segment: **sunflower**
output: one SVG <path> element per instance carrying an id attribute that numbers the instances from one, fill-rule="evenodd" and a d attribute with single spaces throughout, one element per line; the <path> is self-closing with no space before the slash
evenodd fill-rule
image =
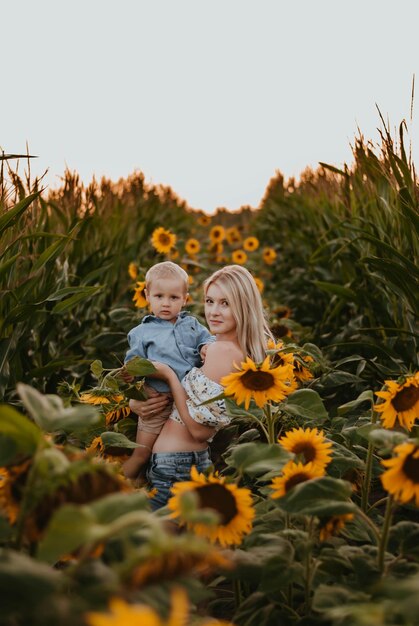
<path id="1" fill-rule="evenodd" d="M 173 511 L 171 518 L 182 518 L 182 500 L 185 494 L 192 494 L 196 496 L 198 510 L 209 509 L 216 512 L 219 516 L 217 523 L 209 525 L 203 522 L 185 521 L 181 519 L 181 523 L 186 523 L 187 527 L 199 536 L 206 537 L 213 543 L 218 542 L 223 546 L 239 545 L 245 535 L 251 531 L 252 523 L 255 513 L 252 503 L 252 498 L 250 490 L 246 488 L 239 488 L 234 484 L 225 482 L 225 478 L 212 474 L 206 477 L 198 472 L 196 468 L 192 466 L 191 473 L 191 481 L 178 482 L 173 485 L 171 491 L 173 495 L 168 502 L 168 508 Z"/>
<path id="2" fill-rule="evenodd" d="M 199 216 L 197 221 L 199 225 L 204 226 L 208 226 L 211 222 L 211 217 L 207 215 L 203 214 Z"/>
<path id="3" fill-rule="evenodd" d="M 242 265 L 246 263 L 247 259 L 247 254 L 242 250 L 236 250 L 232 252 L 232 263 Z"/>
<path id="4" fill-rule="evenodd" d="M 262 294 L 264 290 L 264 283 L 261 279 L 257 277 L 253 277 L 256 285 L 260 294 Z"/>
<path id="5" fill-rule="evenodd" d="M 136 263 L 132 262 L 130 262 L 128 266 L 128 273 L 130 277 L 134 280 L 137 278 L 138 274 L 138 266 Z"/>
<path id="6" fill-rule="evenodd" d="M 265 247 L 263 250 L 262 256 L 265 263 L 269 265 L 273 264 L 275 260 L 277 255 L 274 249 L 270 247 Z"/>
<path id="7" fill-rule="evenodd" d="M 278 323 L 279 322 L 274 322 L 270 325 L 270 329 L 272 333 L 276 338 L 291 337 L 292 337 L 292 333 L 290 328 L 284 324 Z"/>
<path id="8" fill-rule="evenodd" d="M 104 453 L 104 445 L 100 436 L 96 436 L 92 441 L 88 447 L 86 448 L 86 452 L 89 454 L 100 456 Z"/>
<path id="9" fill-rule="evenodd" d="M 278 440 L 280 445 L 288 451 L 296 455 L 297 458 L 301 458 L 302 464 L 307 464 L 311 462 L 313 470 L 323 471 L 331 460 L 331 453 L 332 443 L 326 440 L 324 433 L 316 428 L 310 429 L 311 428 L 304 429 L 300 427 L 291 430 Z"/>
<path id="10" fill-rule="evenodd" d="M 211 242 L 214 243 L 221 243 L 225 238 L 225 229 L 220 225 L 216 225 L 211 228 L 211 229 L 209 234 Z"/>
<path id="11" fill-rule="evenodd" d="M 80 401 L 84 403 L 95 405 L 103 404 L 120 403 L 125 397 L 121 394 L 115 394 L 114 392 L 110 392 L 103 389 L 93 389 L 89 392 L 84 392 L 80 394 Z"/>
<path id="12" fill-rule="evenodd" d="M 395 447 L 396 456 L 390 459 L 380 461 L 382 465 L 388 469 L 381 475 L 381 479 L 383 486 L 389 493 L 393 495 L 398 502 L 405 503 L 409 503 L 414 497 L 416 506 L 419 506 L 419 446 L 413 443 L 406 442 Z"/>
<path id="13" fill-rule="evenodd" d="M 243 245 L 244 250 L 251 252 L 257 250 L 259 246 L 259 241 L 256 237 L 252 236 L 248 237 L 244 240 Z"/>
<path id="14" fill-rule="evenodd" d="M 128 417 L 131 411 L 129 406 L 127 402 L 124 404 L 118 405 L 108 411 L 105 415 L 106 425 L 108 426 L 112 424 L 116 423 L 122 419 Z"/>
<path id="15" fill-rule="evenodd" d="M 152 245 L 158 253 L 165 254 L 169 253 L 171 249 L 175 246 L 177 238 L 175 234 L 161 226 L 153 231 L 151 239 L 151 243 Z"/>
<path id="16" fill-rule="evenodd" d="M 350 521 L 354 518 L 354 514 L 350 513 L 348 514 L 343 514 L 320 519 L 319 528 L 319 537 L 320 541 L 324 541 L 333 535 L 339 534 L 339 533 L 345 526 L 346 522 Z"/>
<path id="17" fill-rule="evenodd" d="M 158 613 L 152 608 L 143 604 L 135 604 L 131 605 L 121 598 L 115 597 L 110 600 L 109 605 L 110 612 L 106 613 L 100 612 L 89 612 L 84 615 L 85 622 L 89 626 L 125 626 L 128 624 L 131 626 L 187 626 L 189 609 L 187 596 L 185 591 L 180 587 L 175 587 L 171 593 L 171 603 L 170 612 L 167 619 L 161 619 Z M 214 621 L 211 617 L 210 619 L 199 622 L 200 626 L 233 626 L 232 623 L 221 620 Z"/>
<path id="18" fill-rule="evenodd" d="M 145 295 L 145 291 L 146 285 L 145 281 L 137 281 L 136 286 L 132 300 L 137 308 L 143 308 L 147 306 L 148 302 Z"/>
<path id="19" fill-rule="evenodd" d="M 270 498 L 280 498 L 287 494 L 292 488 L 299 484 L 324 475 L 324 471 L 314 468 L 312 463 L 304 464 L 291 461 L 285 465 L 282 471 L 282 475 L 277 477 L 273 478 L 270 486 L 274 491 Z"/>
<path id="20" fill-rule="evenodd" d="M 32 458 L 19 464 L 11 466 L 7 468 L 0 468 L 0 507 L 3 511 L 8 519 L 11 525 L 16 523 L 20 509 L 20 502 L 25 486 L 30 467 L 32 463 Z"/>
<path id="21" fill-rule="evenodd" d="M 389 380 L 385 381 L 386 390 L 374 393 L 385 401 L 374 406 L 375 411 L 382 413 L 381 418 L 384 427 L 389 429 L 394 428 L 397 419 L 399 425 L 410 431 L 419 415 L 419 371 L 415 375 L 404 378 L 402 382 L 393 381 Z"/>
<path id="22" fill-rule="evenodd" d="M 294 372 L 296 379 L 300 382 L 305 382 L 313 379 L 314 377 L 313 373 L 310 370 L 305 364 L 309 364 L 314 362 L 314 359 L 309 355 L 301 356 L 303 355 L 294 355 L 294 360 L 293 364 L 294 368 Z"/>
<path id="23" fill-rule="evenodd" d="M 231 227 L 226 230 L 226 238 L 227 242 L 231 245 L 232 244 L 240 243 L 241 241 L 241 235 L 237 227 Z"/>
<path id="24" fill-rule="evenodd" d="M 252 398 L 258 406 L 262 407 L 269 401 L 277 402 L 283 400 L 291 391 L 290 383 L 293 379 L 292 368 L 288 365 L 271 368 L 269 356 L 267 356 L 263 363 L 259 364 L 254 363 L 248 356 L 245 361 L 241 363 L 241 369 L 226 376 L 221 379 L 221 385 L 225 387 L 225 393 L 228 397 L 232 395 L 238 404 L 244 403 L 247 410 Z"/>
<path id="25" fill-rule="evenodd" d="M 197 254 L 200 250 L 201 246 L 198 240 L 194 238 L 191 238 L 186 241 L 185 246 L 185 252 L 189 255 L 193 255 Z"/>
<path id="26" fill-rule="evenodd" d="M 288 306 L 284 305 L 279 305 L 273 309 L 273 313 L 275 318 L 277 319 L 281 319 L 288 318 L 291 316 L 291 310 Z"/>
<path id="27" fill-rule="evenodd" d="M 189 537 L 177 537 L 157 548 L 151 544 L 148 544 L 148 553 L 142 555 L 141 562 L 136 565 L 130 573 L 128 583 L 131 587 L 138 588 L 154 584 L 160 584 L 165 581 L 174 580 L 187 575 L 203 575 L 215 570 L 227 570 L 232 568 L 232 562 L 223 555 L 215 548 L 209 549 L 208 543 Z"/>

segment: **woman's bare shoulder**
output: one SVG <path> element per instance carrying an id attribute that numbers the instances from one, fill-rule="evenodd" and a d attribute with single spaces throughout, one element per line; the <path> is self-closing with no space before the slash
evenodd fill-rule
<path id="1" fill-rule="evenodd" d="M 208 377 L 217 382 L 224 376 L 225 376 L 233 371 L 236 364 L 239 367 L 244 358 L 241 350 L 234 342 L 224 341 L 211 343 L 208 348 L 204 365 L 202 368 L 203 371 Z"/>

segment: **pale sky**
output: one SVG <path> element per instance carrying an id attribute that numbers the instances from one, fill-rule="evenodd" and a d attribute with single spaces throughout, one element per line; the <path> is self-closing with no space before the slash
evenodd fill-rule
<path id="1" fill-rule="evenodd" d="M 376 103 L 395 128 L 405 117 L 411 130 L 414 162 L 418 164 L 419 148 L 417 105 L 410 127 L 410 100 L 413 74 L 419 81 L 419 4 L 418 0 L 155 0 L 0 0 L 2 67 L 0 146 L 7 153 L 27 151 L 40 156 L 31 166 L 37 175 L 48 169 L 47 184 L 57 186 L 66 166 L 78 172 L 84 182 L 103 175 L 115 180 L 141 169 L 149 182 L 170 185 L 190 206 L 212 212 L 219 206 L 234 210 L 244 205 L 258 206 L 270 178 L 279 170 L 288 178 L 321 161 L 338 166 L 352 162 L 351 145 L 359 127 L 366 138 L 377 142 L 380 123 Z"/>

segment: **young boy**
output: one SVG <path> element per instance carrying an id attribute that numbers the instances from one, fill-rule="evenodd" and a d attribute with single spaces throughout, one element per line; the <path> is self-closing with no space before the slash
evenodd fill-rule
<path id="1" fill-rule="evenodd" d="M 145 294 L 152 314 L 145 316 L 139 325 L 133 328 L 128 334 L 128 342 L 130 347 L 125 356 L 125 363 L 135 356 L 139 356 L 168 364 L 176 373 L 180 381 L 192 367 L 201 365 L 205 350 L 201 353 L 203 346 L 215 340 L 209 332 L 197 319 L 181 309 L 185 305 L 188 295 L 188 275 L 181 267 L 170 261 L 155 264 L 149 269 L 145 278 L 146 285 Z M 171 411 L 171 402 L 167 408 L 143 422 L 139 416 L 136 442 L 141 446 L 134 449 L 131 456 L 123 465 L 124 472 L 127 477 L 133 478 L 137 476 L 142 466 L 148 461 L 155 441 Z M 147 376 L 146 383 L 159 393 L 170 394 L 170 389 L 165 381 Z"/>

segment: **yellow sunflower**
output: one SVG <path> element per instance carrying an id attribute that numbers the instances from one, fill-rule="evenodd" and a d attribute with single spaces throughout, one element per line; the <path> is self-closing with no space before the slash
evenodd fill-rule
<path id="1" fill-rule="evenodd" d="M 86 448 L 86 452 L 93 455 L 101 456 L 104 452 L 104 445 L 100 436 L 96 436 L 92 441 L 90 445 Z"/>
<path id="2" fill-rule="evenodd" d="M 320 519 L 319 528 L 319 535 L 320 541 L 324 541 L 333 535 L 339 534 L 339 533 L 345 526 L 346 522 L 350 521 L 354 518 L 354 514 L 350 513 L 348 514 L 343 514 Z"/>
<path id="3" fill-rule="evenodd" d="M 147 306 L 148 302 L 145 295 L 145 289 L 146 285 L 145 281 L 140 281 L 136 283 L 136 286 L 132 300 L 137 308 L 143 308 Z"/>
<path id="4" fill-rule="evenodd" d="M 197 254 L 200 250 L 201 246 L 198 240 L 194 238 L 191 238 L 186 241 L 185 246 L 185 252 L 189 255 L 193 255 Z"/>
<path id="5" fill-rule="evenodd" d="M 241 241 L 241 235 L 237 227 L 231 227 L 226 230 L 226 238 L 227 242 L 231 245 L 233 244 L 240 243 Z"/>
<path id="6" fill-rule="evenodd" d="M 314 359 L 309 355 L 299 355 L 295 356 L 293 364 L 294 368 L 294 372 L 296 379 L 300 382 L 305 382 L 310 380 L 314 378 L 313 374 L 307 366 L 302 363 L 304 363 L 308 365 L 314 362 Z"/>
<path id="7" fill-rule="evenodd" d="M 247 254 L 242 250 L 236 250 L 232 252 L 232 263 L 242 265 L 246 263 L 247 259 Z"/>
<path id="8" fill-rule="evenodd" d="M 269 247 L 265 247 L 263 250 L 262 256 L 265 263 L 269 265 L 273 264 L 276 258 L 277 254 L 273 248 Z"/>
<path id="9" fill-rule="evenodd" d="M 172 495 L 168 502 L 168 508 L 173 512 L 171 516 L 175 518 L 180 518 L 181 523 L 186 523 L 187 527 L 199 536 L 205 537 L 215 544 L 217 542 L 223 546 L 238 545 L 242 542 L 243 537 L 251 531 L 255 511 L 252 504 L 252 496 L 250 490 L 246 488 L 239 488 L 234 484 L 225 482 L 225 478 L 212 474 L 206 477 L 198 472 L 196 468 L 192 466 L 191 475 L 191 481 L 176 482 L 171 489 Z M 195 522 L 182 519 L 182 500 L 185 495 L 193 493 L 196 497 L 198 510 L 209 509 L 216 512 L 220 519 L 214 524 L 209 525 L 202 522 Z"/>
<path id="10" fill-rule="evenodd" d="M 175 246 L 177 238 L 175 234 L 168 230 L 162 227 L 159 227 L 153 231 L 151 239 L 151 243 L 152 245 L 158 253 L 165 254 L 169 253 L 171 249 Z"/>
<path id="11" fill-rule="evenodd" d="M 248 237 L 244 240 L 243 245 L 244 250 L 251 252 L 257 250 L 259 246 L 259 241 L 256 237 L 252 236 Z"/>
<path id="12" fill-rule="evenodd" d="M 123 404 L 120 404 L 115 406 L 111 409 L 105 413 L 106 426 L 116 423 L 122 419 L 129 416 L 131 412 L 127 401 Z"/>
<path id="13" fill-rule="evenodd" d="M 211 228 L 211 229 L 209 234 L 211 242 L 214 243 L 221 243 L 225 238 L 225 229 L 220 225 L 216 225 Z"/>
<path id="14" fill-rule="evenodd" d="M 262 294 L 264 290 L 264 283 L 261 279 L 257 277 L 253 277 L 257 287 L 260 294 Z"/>
<path id="15" fill-rule="evenodd" d="M 311 462 L 313 470 L 324 470 L 331 460 L 331 453 L 332 443 L 326 440 L 324 433 L 316 428 L 310 429 L 311 428 L 304 429 L 300 427 L 291 430 L 278 440 L 280 445 L 290 452 L 296 455 L 297 459 L 301 459 L 304 465 Z"/>
<path id="16" fill-rule="evenodd" d="M 274 322 L 270 325 L 270 329 L 272 333 L 276 338 L 291 337 L 292 337 L 292 333 L 290 328 L 284 324 L 278 323 L 279 322 Z"/>
<path id="17" fill-rule="evenodd" d="M 86 403 L 94 405 L 104 404 L 119 403 L 125 398 L 122 394 L 116 394 L 113 392 L 106 391 L 102 389 L 98 389 L 96 390 L 92 390 L 89 392 L 84 392 L 80 394 L 80 401 Z"/>
<path id="18" fill-rule="evenodd" d="M 199 216 L 197 221 L 199 225 L 204 226 L 208 226 L 211 222 L 211 217 L 207 215 L 203 214 Z"/>
<path id="19" fill-rule="evenodd" d="M 289 382 L 293 380 L 293 375 L 292 368 L 288 365 L 271 368 L 269 356 L 267 356 L 263 363 L 259 364 L 254 363 L 248 356 L 245 361 L 241 363 L 241 369 L 226 376 L 221 379 L 221 385 L 225 387 L 225 394 L 228 396 L 234 396 L 235 401 L 239 404 L 244 403 L 247 410 L 252 398 L 259 407 L 263 407 L 267 402 L 272 401 L 277 402 L 282 401 L 292 390 Z"/>
<path id="20" fill-rule="evenodd" d="M 398 502 L 407 503 L 414 499 L 417 507 L 419 504 L 419 446 L 412 443 L 406 442 L 395 447 L 394 450 L 396 456 L 390 459 L 380 461 L 382 465 L 388 469 L 381 475 L 381 479 L 383 486 Z"/>
<path id="21" fill-rule="evenodd" d="M 19 464 L 11 466 L 7 468 L 0 468 L 0 507 L 8 519 L 11 525 L 15 524 L 20 510 L 20 505 L 25 487 L 28 474 L 32 463 L 32 458 Z"/>
<path id="22" fill-rule="evenodd" d="M 280 319 L 289 318 L 291 315 L 291 310 L 288 306 L 284 305 L 279 305 L 273 309 L 273 314 L 276 319 Z"/>
<path id="23" fill-rule="evenodd" d="M 416 374 L 405 378 L 403 383 L 389 380 L 385 381 L 386 390 L 374 393 L 385 401 L 374 406 L 375 411 L 382 413 L 381 418 L 384 427 L 391 429 L 396 425 L 396 419 L 400 425 L 410 431 L 419 415 L 419 371 Z"/>
<path id="24" fill-rule="evenodd" d="M 324 471 L 314 468 L 311 462 L 307 464 L 291 462 L 290 461 L 285 465 L 282 471 L 282 475 L 277 477 L 273 478 L 270 486 L 275 492 L 270 496 L 275 499 L 280 498 L 287 494 L 292 488 L 299 484 L 324 475 Z"/>
<path id="25" fill-rule="evenodd" d="M 150 544 L 148 551 L 130 573 L 128 583 L 131 587 L 140 588 L 147 585 L 158 584 L 170 580 L 177 580 L 181 577 L 207 574 L 215 570 L 228 570 L 233 568 L 232 562 L 214 547 L 209 549 L 207 541 L 203 542 L 197 538 L 192 538 L 190 536 L 178 537 L 158 548 Z"/>
<path id="26" fill-rule="evenodd" d="M 171 603 L 170 612 L 167 619 L 162 619 L 154 609 L 144 604 L 130 604 L 121 598 L 115 597 L 110 600 L 109 607 L 110 611 L 106 613 L 100 612 L 89 612 L 84 615 L 85 623 L 90 626 L 187 626 L 188 622 L 189 605 L 186 593 L 181 587 L 175 587 L 171 593 Z M 229 622 L 217 620 L 216 621 L 211 618 L 200 622 L 200 626 L 234 626 Z"/>
<path id="27" fill-rule="evenodd" d="M 130 277 L 134 280 L 137 278 L 138 274 L 138 266 L 136 263 L 132 262 L 130 262 L 128 266 L 128 273 Z"/>

